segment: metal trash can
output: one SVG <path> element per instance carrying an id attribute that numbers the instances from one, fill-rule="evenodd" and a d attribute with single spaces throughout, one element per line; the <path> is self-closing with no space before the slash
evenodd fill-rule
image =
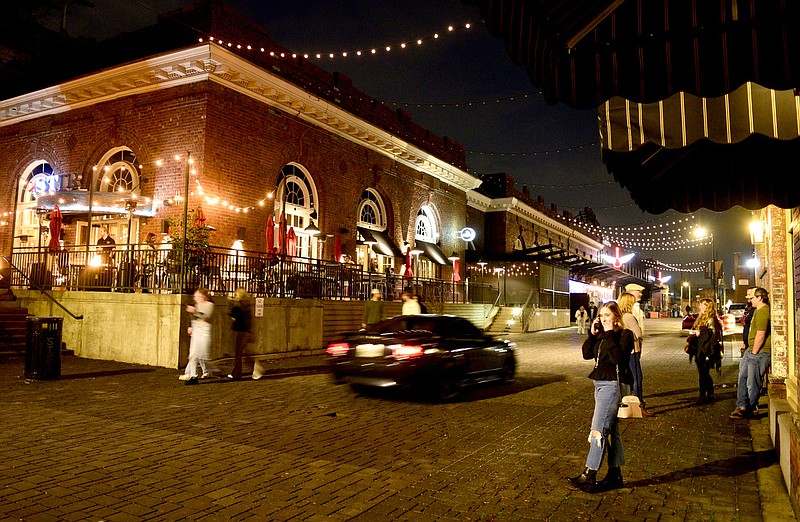
<path id="1" fill-rule="evenodd" d="M 29 379 L 50 380 L 59 379 L 61 374 L 61 345 L 63 317 L 47 317 L 27 316 L 27 332 L 25 358 L 24 376 Z"/>

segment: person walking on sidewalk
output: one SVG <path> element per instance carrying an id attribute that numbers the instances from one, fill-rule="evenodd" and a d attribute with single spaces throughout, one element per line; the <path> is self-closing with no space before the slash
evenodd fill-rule
<path id="1" fill-rule="evenodd" d="M 721 364 L 722 356 L 722 324 L 716 312 L 714 302 L 707 298 L 701 298 L 698 304 L 699 314 L 690 332 L 688 340 L 690 360 L 694 357 L 698 372 L 699 388 L 699 396 L 695 404 L 700 405 L 709 404 L 716 399 L 713 380 L 710 374 L 711 368 Z"/>
<path id="2" fill-rule="evenodd" d="M 623 292 L 617 300 L 625 327 L 633 333 L 634 337 L 634 348 L 629 359 L 629 367 L 633 381 L 632 390 L 632 394 L 639 398 L 641 412 L 643 417 L 651 417 L 653 413 L 647 412 L 642 389 L 643 376 L 641 364 L 641 341 L 642 333 L 639 323 L 633 314 L 633 309 L 637 299 L 632 293 L 627 292 Z"/>
<path id="3" fill-rule="evenodd" d="M 413 299 L 411 293 L 408 291 L 404 291 L 401 296 L 402 302 L 401 311 L 401 315 L 416 315 L 421 314 L 421 308 L 419 302 Z"/>
<path id="4" fill-rule="evenodd" d="M 588 320 L 588 313 L 585 308 L 584 305 L 580 305 L 579 309 L 575 313 L 575 317 L 578 329 L 578 334 L 585 334 L 587 333 L 586 329 Z"/>
<path id="5" fill-rule="evenodd" d="M 232 370 L 228 377 L 233 380 L 240 380 L 242 377 L 242 360 L 244 351 L 252 339 L 251 322 L 252 324 L 251 298 L 248 292 L 244 288 L 240 287 L 235 290 L 232 300 L 232 307 L 229 315 L 232 321 L 231 328 L 235 338 L 234 365 Z"/>
<path id="6" fill-rule="evenodd" d="M 192 314 L 191 326 L 187 330 L 191 337 L 189 350 L 188 361 L 185 371 L 179 378 L 188 384 L 198 384 L 197 365 L 201 367 L 202 377 L 208 377 L 217 370 L 210 363 L 211 325 L 210 321 L 214 308 L 209 291 L 204 288 L 198 288 L 194 294 L 195 305 L 187 305 L 186 311 Z"/>
<path id="7" fill-rule="evenodd" d="M 762 389 L 763 379 L 766 372 L 771 363 L 771 327 L 769 297 L 767 290 L 761 287 L 756 287 L 753 293 L 754 297 L 750 300 L 755 309 L 751 319 L 748 335 L 748 348 L 741 359 L 737 387 L 737 398 L 736 409 L 731 412 L 730 418 L 746 418 L 751 417 L 758 412 L 758 404 Z"/>
<path id="8" fill-rule="evenodd" d="M 614 302 L 607 302 L 599 308 L 597 320 L 591 324 L 589 335 L 582 345 L 582 355 L 585 360 L 594 359 L 594 368 L 588 377 L 594 381 L 594 397 L 595 403 L 588 441 L 590 446 L 583 473 L 576 477 L 568 479 L 570 484 L 586 492 L 594 493 L 623 487 L 621 468 L 625 463 L 624 448 L 618 425 L 618 410 L 620 399 L 620 383 L 632 384 L 628 360 L 634 345 L 633 335 L 631 331 L 625 328 L 619 306 Z M 603 480 L 597 482 L 596 475 L 607 452 L 608 473 Z"/>

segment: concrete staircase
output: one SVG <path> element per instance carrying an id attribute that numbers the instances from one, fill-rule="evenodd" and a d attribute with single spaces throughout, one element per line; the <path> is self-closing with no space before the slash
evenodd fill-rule
<path id="1" fill-rule="evenodd" d="M 27 333 L 27 322 L 28 310 L 21 307 L 16 301 L 0 301 L 0 357 L 7 357 L 24 356 L 26 347 Z"/>
<path id="2" fill-rule="evenodd" d="M 486 332 L 492 335 L 497 335 L 509 333 L 523 333 L 523 325 L 522 325 L 519 317 L 514 318 L 513 313 L 515 307 L 500 307 L 500 308 Z M 513 324 L 509 325 L 509 322 L 514 320 Z"/>

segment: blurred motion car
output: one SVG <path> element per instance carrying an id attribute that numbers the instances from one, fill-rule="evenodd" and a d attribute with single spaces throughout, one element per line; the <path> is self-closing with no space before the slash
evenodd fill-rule
<path id="1" fill-rule="evenodd" d="M 421 390 L 435 400 L 445 401 L 454 399 L 468 386 L 486 382 L 513 383 L 517 366 L 515 343 L 487 335 L 466 319 L 450 315 L 425 314 L 397 316 L 369 326 L 366 330 L 347 334 L 341 339 L 331 343 L 326 347 L 335 383 L 349 383 L 351 387 L 410 388 Z"/>

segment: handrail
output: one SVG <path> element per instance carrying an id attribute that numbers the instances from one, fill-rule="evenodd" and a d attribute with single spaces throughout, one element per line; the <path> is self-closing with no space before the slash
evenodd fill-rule
<path id="1" fill-rule="evenodd" d="M 45 290 L 39 286 L 39 284 L 34 281 L 14 264 L 5 256 L 1 256 L 12 268 L 18 272 L 33 286 L 41 293 L 50 300 L 62 309 L 74 319 L 77 320 L 81 320 L 85 317 L 82 314 L 78 315 L 74 314 L 65 307 L 57 300 L 50 294 Z"/>
<path id="2" fill-rule="evenodd" d="M 494 309 L 499 307 L 499 301 L 502 295 L 501 292 L 498 292 L 498 295 L 495 301 L 489 311 L 485 316 L 484 319 L 488 319 Z"/>
<path id="3" fill-rule="evenodd" d="M 522 308 L 521 316 L 521 320 L 523 327 L 523 331 L 527 331 L 528 322 L 530 315 L 530 311 L 528 310 L 528 306 L 534 294 L 534 290 L 532 289 L 529 294 Z"/>

